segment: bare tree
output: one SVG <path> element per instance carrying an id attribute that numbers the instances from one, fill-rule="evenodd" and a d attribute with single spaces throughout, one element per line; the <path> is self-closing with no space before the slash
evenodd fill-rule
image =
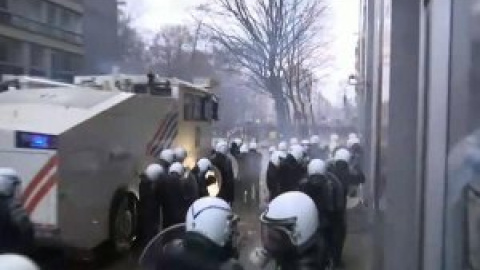
<path id="1" fill-rule="evenodd" d="M 309 126 L 315 126 L 315 116 L 313 112 L 312 101 L 313 83 L 315 79 L 313 71 L 320 68 L 324 68 L 330 64 L 332 59 L 327 53 L 326 48 L 329 42 L 317 42 L 310 36 L 296 41 L 294 49 L 290 51 L 283 68 L 283 72 L 285 83 L 286 96 L 292 108 L 298 130 L 301 127 L 306 128 Z"/>
<path id="2" fill-rule="evenodd" d="M 163 75 L 168 77 L 179 76 L 186 72 L 185 68 L 186 62 L 190 60 L 190 55 L 186 50 L 191 43 L 193 39 L 189 29 L 185 26 L 181 25 L 177 25 L 173 26 L 166 26 L 156 33 L 149 48 L 150 64 L 152 67 Z"/>
<path id="3" fill-rule="evenodd" d="M 122 71 L 126 72 L 139 73 L 143 72 L 147 69 L 147 65 L 145 63 L 147 57 L 146 44 L 142 37 L 131 24 L 133 19 L 127 14 L 121 13 L 119 17 L 118 28 L 119 54 L 120 58 L 119 65 Z"/>
<path id="4" fill-rule="evenodd" d="M 197 25 L 194 29 L 184 25 L 174 25 L 170 26 L 166 26 L 156 33 L 148 49 L 149 65 L 163 76 L 171 77 L 175 77 L 189 81 L 193 80 L 195 76 L 208 77 L 214 76 L 215 71 L 212 62 L 214 56 L 214 52 L 208 52 L 197 49 L 198 43 L 203 42 L 200 32 L 201 25 Z"/>
<path id="5" fill-rule="evenodd" d="M 314 34 L 318 33 L 319 21 L 326 8 L 325 1 L 321 0 L 258 0 L 254 1 L 244 0 L 215 0 L 208 10 L 212 19 L 206 25 L 213 35 L 214 41 L 221 45 L 233 55 L 237 63 L 251 74 L 251 78 L 261 90 L 266 92 L 274 99 L 277 116 L 277 122 L 282 130 L 287 131 L 288 111 L 287 97 L 292 94 L 284 86 L 284 74 L 290 56 L 299 42 L 312 42 Z M 207 9 L 203 6 L 203 10 Z"/>

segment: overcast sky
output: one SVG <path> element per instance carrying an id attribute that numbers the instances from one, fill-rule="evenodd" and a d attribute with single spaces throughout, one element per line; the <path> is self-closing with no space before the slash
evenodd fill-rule
<path id="1" fill-rule="evenodd" d="M 324 95 L 332 102 L 338 104 L 342 101 L 343 89 L 348 76 L 354 72 L 355 66 L 355 48 L 357 39 L 358 25 L 359 0 L 330 0 L 333 14 L 331 24 L 332 27 L 331 32 L 334 40 L 330 49 L 335 58 L 334 63 L 331 69 L 331 77 L 327 85 L 323 86 L 321 90 Z M 158 30 L 162 25 L 173 24 L 187 23 L 191 22 L 191 8 L 209 0 L 127 0 L 127 7 L 133 18 L 135 26 L 140 29 L 147 35 Z M 351 88 L 349 96 L 353 95 Z"/>

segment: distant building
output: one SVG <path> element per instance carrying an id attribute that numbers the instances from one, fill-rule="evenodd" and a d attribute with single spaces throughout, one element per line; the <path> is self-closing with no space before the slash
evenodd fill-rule
<path id="1" fill-rule="evenodd" d="M 117 7 L 116 0 L 0 0 L 0 74 L 26 74 L 36 76 L 43 76 L 64 81 L 71 81 L 72 77 L 79 73 L 97 73 L 108 69 L 103 65 L 108 65 L 110 70 L 116 58 L 116 27 Z"/>

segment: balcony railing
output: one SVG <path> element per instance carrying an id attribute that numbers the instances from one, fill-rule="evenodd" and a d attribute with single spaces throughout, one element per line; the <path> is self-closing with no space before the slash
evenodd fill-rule
<path id="1" fill-rule="evenodd" d="M 83 35 L 70 31 L 66 30 L 44 23 L 36 21 L 30 19 L 20 15 L 14 14 L 10 11 L 0 8 L 0 24 L 6 24 L 20 29 L 29 31 L 35 33 L 40 34 L 74 44 L 79 45 L 83 45 Z"/>

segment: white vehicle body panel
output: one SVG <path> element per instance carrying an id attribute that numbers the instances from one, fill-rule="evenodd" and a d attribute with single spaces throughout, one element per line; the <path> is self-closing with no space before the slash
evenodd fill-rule
<path id="1" fill-rule="evenodd" d="M 201 152 L 208 150 L 211 133 L 211 122 L 183 122 L 183 113 L 182 98 L 160 97 L 112 91 L 103 91 L 84 87 L 66 88 L 58 88 L 17 90 L 0 93 L 0 165 L 15 168 L 22 178 L 25 206 L 31 215 L 32 221 L 38 226 L 58 230 L 58 235 L 48 235 L 71 247 L 86 249 L 94 248 L 109 237 L 109 213 L 113 196 L 120 188 L 136 192 L 138 181 L 138 175 L 153 159 L 154 154 L 164 147 L 183 146 L 189 151 L 189 159 L 196 160 Z M 16 135 L 18 131 L 46 134 L 57 136 L 57 147 L 53 150 L 16 148 Z M 195 130 L 200 130 L 202 138 L 199 145 L 195 143 Z M 203 94 L 207 92 L 197 91 Z"/>

